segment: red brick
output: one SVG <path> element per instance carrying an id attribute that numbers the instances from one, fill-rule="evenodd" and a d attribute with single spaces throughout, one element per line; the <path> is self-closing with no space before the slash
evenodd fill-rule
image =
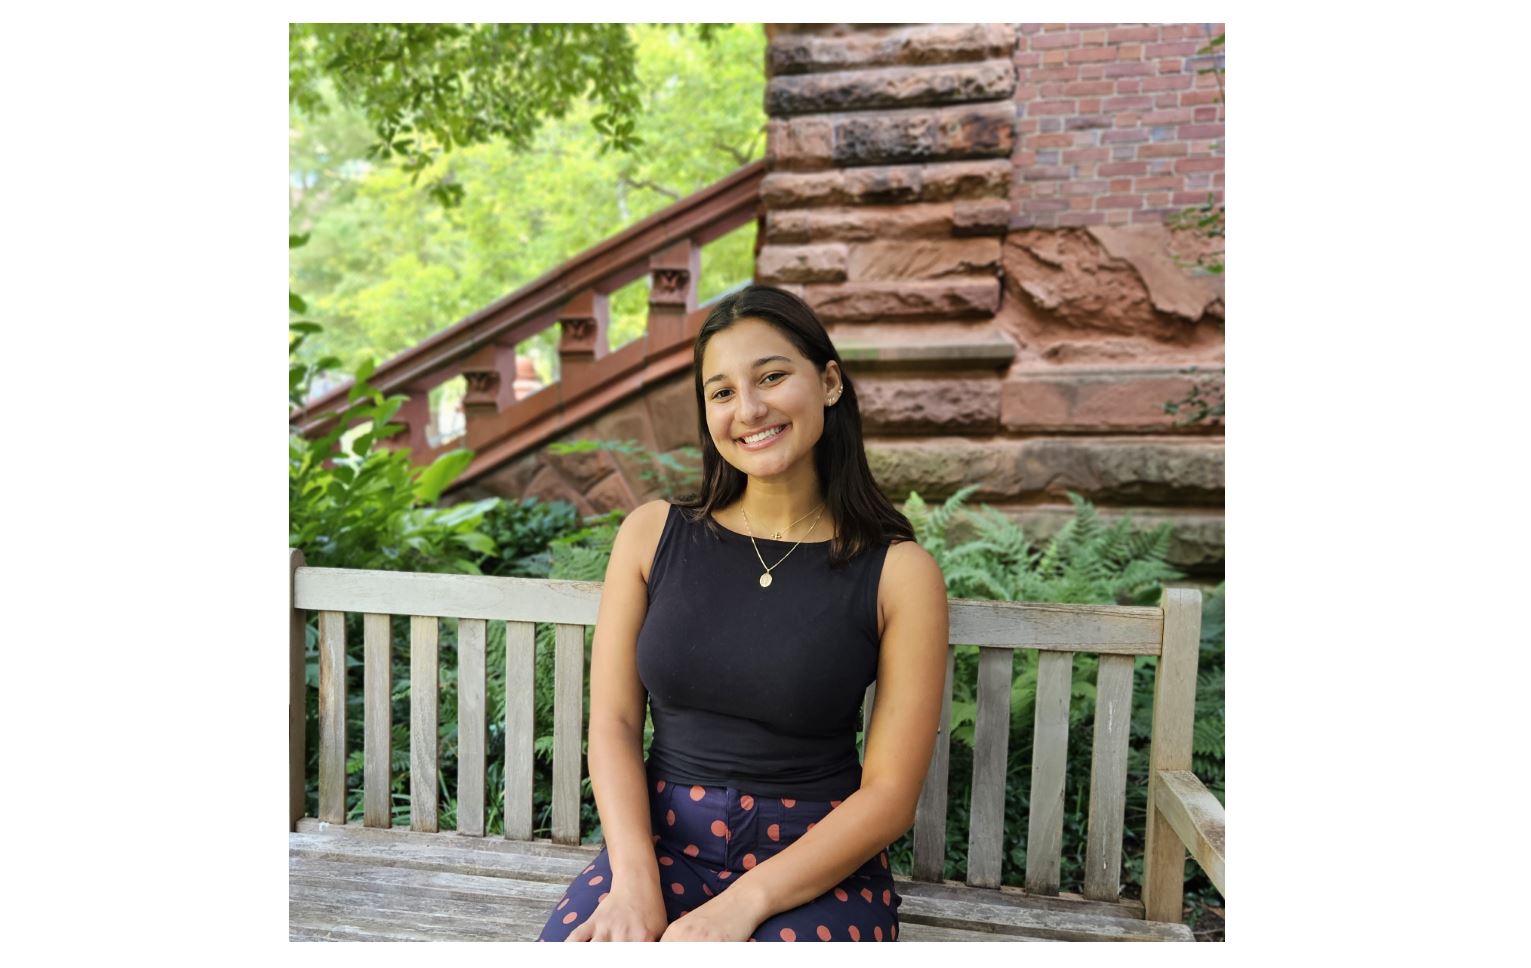
<path id="1" fill-rule="evenodd" d="M 1192 106 L 1218 103 L 1221 99 L 1221 93 L 1215 90 L 1194 90 L 1183 92 L 1180 96 L 1180 106 Z"/>
<path id="2" fill-rule="evenodd" d="M 1062 95 L 1071 97 L 1108 95 L 1116 92 L 1117 82 L 1102 80 L 1093 80 L 1089 81 L 1078 81 L 1062 85 Z"/>
<path id="3" fill-rule="evenodd" d="M 1015 122 L 1015 132 L 1018 137 L 1036 133 L 1039 123 L 1037 119 L 1018 118 Z"/>
<path id="4" fill-rule="evenodd" d="M 1078 196 L 1069 199 L 1070 205 L 1070 210 L 1083 211 L 1089 211 L 1092 207 L 1092 199 L 1088 197 Z"/>
<path id="5" fill-rule="evenodd" d="M 1102 143 L 1123 143 L 1146 142 L 1150 140 L 1149 132 L 1140 128 L 1129 128 L 1106 131 L 1102 133 L 1101 138 Z"/>
<path id="6" fill-rule="evenodd" d="M 1059 190 L 1060 182 L 1052 181 L 1047 182 L 1038 182 L 1033 184 L 1033 195 L 1037 197 L 1051 196 L 1055 196 L 1060 194 Z"/>
<path id="7" fill-rule="evenodd" d="M 1224 159 L 1218 158 L 1192 157 L 1194 158 L 1181 158 L 1175 162 L 1175 171 L 1182 174 L 1191 172 L 1208 171 L 1219 171 L 1224 169 Z"/>
<path id="8" fill-rule="evenodd" d="M 1194 80 L 1194 75 L 1180 74 L 1176 75 L 1161 76 L 1145 79 L 1142 83 L 1142 90 L 1146 92 L 1179 90 L 1188 90 L 1192 87 Z"/>
<path id="9" fill-rule="evenodd" d="M 1126 193 L 1131 191 L 1131 179 L 1124 178 L 1111 180 L 1109 184 L 1109 191 L 1113 193 Z"/>
<path id="10" fill-rule="evenodd" d="M 1179 189 L 1183 187 L 1183 179 L 1174 175 L 1159 176 L 1135 179 L 1133 186 L 1134 191 L 1143 192 L 1150 190 L 1165 189 Z"/>
<path id="11" fill-rule="evenodd" d="M 1219 118 L 1220 110 L 1220 106 L 1216 105 L 1206 105 L 1195 108 L 1194 113 L 1194 120 L 1198 122 L 1206 122 L 1215 121 Z"/>
<path id="12" fill-rule="evenodd" d="M 1164 24 L 1161 30 L 1161 37 L 1167 40 L 1186 39 L 1196 41 L 1198 46 L 1204 45 L 1216 36 L 1215 32 L 1210 34 L 1206 33 L 1200 24 Z"/>
<path id="13" fill-rule="evenodd" d="M 1176 108 L 1178 109 L 1157 111 L 1145 114 L 1143 120 L 1145 124 L 1160 125 L 1174 123 L 1190 123 L 1193 119 L 1193 113 L 1190 109 Z"/>
<path id="14" fill-rule="evenodd" d="M 1131 212 L 1131 224 L 1155 223 L 1162 222 L 1169 213 L 1163 209 L 1158 207 L 1150 209 L 1139 209 Z"/>
<path id="15" fill-rule="evenodd" d="M 1049 50 L 1079 46 L 1081 34 L 1075 32 L 1063 32 L 1035 36 L 1030 39 L 1030 49 L 1036 51 Z"/>
<path id="16" fill-rule="evenodd" d="M 1039 85 L 1032 84 L 1020 85 L 1018 84 L 1014 93 L 1014 99 L 1018 102 L 1023 102 L 1028 101 L 1038 96 L 1039 92 Z"/>
<path id="17" fill-rule="evenodd" d="M 1029 35 L 1035 34 L 1041 32 L 1043 25 L 1036 23 L 1025 23 L 1018 25 L 1022 34 Z"/>
<path id="18" fill-rule="evenodd" d="M 1099 174 L 1107 177 L 1117 175 L 1134 175 L 1141 176 L 1147 173 L 1148 164 L 1144 161 L 1133 161 L 1129 162 L 1120 162 L 1101 165 L 1098 169 Z"/>
<path id="19" fill-rule="evenodd" d="M 1122 112 L 1114 115 L 1114 126 L 1118 128 L 1127 128 L 1136 127 L 1140 121 L 1140 114 L 1136 112 Z"/>
<path id="20" fill-rule="evenodd" d="M 1073 173 L 1071 168 L 1067 166 L 1036 166 L 1022 170 L 1022 177 L 1027 181 L 1036 181 L 1066 179 L 1072 177 Z"/>
<path id="21" fill-rule="evenodd" d="M 1040 85 L 1039 96 L 1043 98 L 1053 99 L 1058 98 L 1063 96 L 1064 83 L 1060 82 L 1051 82 Z"/>
<path id="22" fill-rule="evenodd" d="M 1213 183 L 1214 187 L 1220 188 L 1224 187 L 1225 172 L 1218 172 L 1214 174 Z"/>
<path id="23" fill-rule="evenodd" d="M 1207 74 L 1196 74 L 1195 89 L 1221 90 L 1221 86 L 1215 74 L 1209 73 Z"/>
<path id="24" fill-rule="evenodd" d="M 1032 146 L 1039 149 L 1046 148 L 1062 148 L 1071 147 L 1074 143 L 1075 139 L 1073 135 L 1066 133 L 1040 134 L 1029 140 Z"/>
<path id="25" fill-rule="evenodd" d="M 1179 95 L 1175 92 L 1164 92 L 1153 96 L 1155 107 L 1162 109 L 1171 109 L 1179 106 Z"/>
<path id="26" fill-rule="evenodd" d="M 1186 57 L 1194 55 L 1201 45 L 1194 42 L 1170 42 L 1150 45 L 1145 48 L 1145 56 L 1150 59 L 1155 59 L 1163 57 Z M 1168 29 L 1164 34 L 1168 37 Z M 1034 41 L 1033 47 L 1037 46 Z"/>
<path id="27" fill-rule="evenodd" d="M 1085 45 L 1103 45 L 1107 43 L 1107 31 L 1103 29 L 1086 31 L 1082 35 L 1082 40 Z"/>
<path id="28" fill-rule="evenodd" d="M 1183 69 L 1183 62 L 1179 59 L 1162 59 L 1158 61 L 1159 67 L 1158 73 L 1162 75 L 1176 73 L 1181 73 Z"/>
<path id="29" fill-rule="evenodd" d="M 1116 53 L 1114 48 L 1076 48 L 1067 51 L 1067 62 L 1071 64 L 1116 60 Z"/>
<path id="30" fill-rule="evenodd" d="M 1043 82 L 1059 80 L 1064 81 L 1071 81 L 1078 78 L 1078 68 L 1067 66 L 1054 66 L 1035 69 L 1029 72 L 1028 80 L 1035 82 Z"/>
<path id="31" fill-rule="evenodd" d="M 1141 90 L 1142 78 L 1130 78 L 1116 81 L 1116 92 L 1123 95 L 1138 94 Z"/>
<path id="32" fill-rule="evenodd" d="M 1028 150 L 1017 150 L 1012 157 L 1013 164 L 1017 167 L 1027 167 L 1036 164 L 1036 152 Z"/>
<path id="33" fill-rule="evenodd" d="M 1121 27 L 1108 30 L 1107 36 L 1110 43 L 1132 42 L 1157 42 L 1160 38 L 1160 28 L 1156 25 L 1151 26 L 1133 27 Z"/>
<path id="34" fill-rule="evenodd" d="M 1203 192 L 1188 191 L 1186 192 L 1177 192 L 1172 195 L 1171 201 L 1173 205 L 1180 206 L 1191 206 L 1203 204 L 1206 200 L 1209 193 Z"/>
<path id="35" fill-rule="evenodd" d="M 1064 100 L 1042 101 L 1033 102 L 1027 106 L 1028 114 L 1037 115 L 1066 115 L 1076 113 L 1077 104 L 1075 100 L 1068 99 Z"/>
<path id="36" fill-rule="evenodd" d="M 1133 111 L 1151 108 L 1153 104 L 1153 98 L 1145 96 L 1119 96 L 1105 99 L 1102 103 L 1102 108 L 1106 111 Z"/>
<path id="37" fill-rule="evenodd" d="M 1079 100 L 1078 112 L 1082 114 L 1094 114 L 1099 113 L 1101 102 L 1099 98 L 1087 98 Z"/>
<path id="38" fill-rule="evenodd" d="M 1109 183 L 1104 180 L 1073 180 L 1062 184 L 1061 193 L 1066 196 L 1082 196 L 1104 194 L 1109 191 Z"/>
<path id="39" fill-rule="evenodd" d="M 1043 52 L 1042 61 L 1044 66 L 1062 64 L 1067 62 L 1067 51 L 1061 50 L 1051 50 Z"/>
<path id="40" fill-rule="evenodd" d="M 1094 206 L 1096 210 L 1109 209 L 1136 209 L 1142 207 L 1142 200 L 1140 196 L 1131 194 L 1101 196 L 1095 200 Z"/>
<path id="41" fill-rule="evenodd" d="M 1074 227 L 1103 224 L 1106 216 L 1102 213 L 1069 211 L 1060 214 L 1057 218 L 1058 226 Z"/>
<path id="42" fill-rule="evenodd" d="M 1105 68 L 1103 64 L 1097 63 L 1078 65 L 1079 78 L 1083 80 L 1097 80 L 1105 77 Z"/>
<path id="43" fill-rule="evenodd" d="M 1068 202 L 1062 199 L 1032 199 L 1024 202 L 1024 210 L 1029 213 L 1054 213 L 1068 210 Z"/>
<path id="44" fill-rule="evenodd" d="M 1150 193 L 1145 198 L 1145 202 L 1149 207 L 1160 208 L 1169 205 L 1170 193 Z"/>
<path id="45" fill-rule="evenodd" d="M 1103 147 L 1093 147 L 1079 148 L 1062 152 L 1061 159 L 1065 164 L 1074 164 L 1084 162 L 1108 161 L 1110 157 L 1110 149 Z"/>
<path id="46" fill-rule="evenodd" d="M 1118 62 L 1103 65 L 1103 77 L 1137 77 L 1153 75 L 1157 73 L 1152 64 L 1144 62 Z"/>
<path id="47" fill-rule="evenodd" d="M 1117 47 L 1117 60 L 1124 61 L 1138 61 L 1142 59 L 1143 49 L 1139 44 Z"/>
<path id="48" fill-rule="evenodd" d="M 1140 146 L 1137 152 L 1140 158 L 1173 157 L 1184 157 L 1188 150 L 1186 144 L 1182 142 L 1164 142 Z"/>
<path id="49" fill-rule="evenodd" d="M 1130 216 L 1137 210 L 1119 209 L 1106 211 L 1106 225 L 1125 225 L 1130 223 Z"/>
<path id="50" fill-rule="evenodd" d="M 1177 137 L 1186 140 L 1192 140 L 1206 138 L 1220 138 L 1224 136 L 1224 126 L 1221 122 L 1213 124 L 1203 124 L 1181 125 L 1177 132 Z"/>
<path id="51" fill-rule="evenodd" d="M 1043 32 L 1055 32 L 1067 29 L 1068 25 L 1064 23 L 1051 23 L 1047 24 L 1043 24 Z"/>
<path id="52" fill-rule="evenodd" d="M 1017 68 L 1028 68 L 1036 66 L 1041 63 L 1041 57 L 1040 53 L 1018 53 L 1013 60 Z"/>
<path id="53" fill-rule="evenodd" d="M 1189 174 L 1185 176 L 1185 187 L 1189 189 L 1205 190 L 1211 188 L 1211 172 L 1198 172 Z"/>

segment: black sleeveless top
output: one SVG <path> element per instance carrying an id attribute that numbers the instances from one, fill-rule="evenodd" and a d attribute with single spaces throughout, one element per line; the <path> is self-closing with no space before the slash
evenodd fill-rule
<path id="1" fill-rule="evenodd" d="M 719 536 L 672 504 L 648 576 L 648 610 L 637 640 L 637 669 L 648 696 L 654 731 L 646 767 L 651 774 L 677 782 L 734 787 L 746 792 L 814 800 L 844 799 L 859 788 L 862 773 L 855 742 L 865 688 L 876 679 L 879 650 L 877 592 L 888 544 L 866 550 L 839 570 L 828 567 L 830 541 L 800 544 L 777 566 L 795 542 L 755 538 L 761 557 L 772 567 L 770 588 L 759 586 L 763 568 L 749 537 L 718 525 Z"/>

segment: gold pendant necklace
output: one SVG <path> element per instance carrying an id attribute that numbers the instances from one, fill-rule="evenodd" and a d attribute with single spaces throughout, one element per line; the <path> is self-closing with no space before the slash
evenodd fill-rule
<path id="1" fill-rule="evenodd" d="M 799 539 L 787 553 L 773 565 L 766 565 L 763 558 L 755 541 L 750 523 L 747 514 L 741 506 L 740 510 L 744 515 L 746 522 L 746 526 L 758 559 L 764 570 L 758 579 L 760 587 L 765 588 L 771 587 L 772 579 L 771 571 L 778 566 L 801 544 L 803 539 Z M 804 537 L 812 534 L 825 506 L 821 504 L 818 515 L 815 516 L 814 522 L 809 531 Z"/>

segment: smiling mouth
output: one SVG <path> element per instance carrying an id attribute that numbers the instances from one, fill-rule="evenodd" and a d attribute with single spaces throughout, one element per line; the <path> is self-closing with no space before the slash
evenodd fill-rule
<path id="1" fill-rule="evenodd" d="M 748 441 L 743 437 L 735 438 L 735 441 L 745 446 L 753 446 L 771 439 L 776 436 L 778 436 L 786 430 L 787 424 L 772 426 L 764 429 L 768 431 L 776 429 L 777 433 L 753 442 Z M 754 435 L 745 435 L 749 437 Z"/>

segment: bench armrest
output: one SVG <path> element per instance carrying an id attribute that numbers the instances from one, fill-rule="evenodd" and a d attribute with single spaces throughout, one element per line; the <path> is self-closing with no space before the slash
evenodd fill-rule
<path id="1" fill-rule="evenodd" d="M 1154 803 L 1192 856 L 1207 874 L 1219 893 L 1226 897 L 1224 885 L 1225 808 L 1195 775 L 1188 771 L 1159 770 L 1156 775 L 1157 789 Z"/>

